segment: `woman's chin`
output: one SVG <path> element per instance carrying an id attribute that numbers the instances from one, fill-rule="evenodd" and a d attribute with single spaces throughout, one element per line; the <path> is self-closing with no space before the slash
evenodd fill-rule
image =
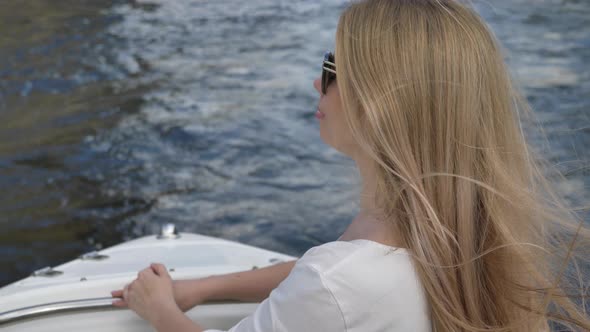
<path id="1" fill-rule="evenodd" d="M 320 138 L 325 144 L 329 146 L 334 147 L 333 144 L 332 145 L 330 141 L 326 136 L 326 135 L 324 131 L 320 129 Z"/>

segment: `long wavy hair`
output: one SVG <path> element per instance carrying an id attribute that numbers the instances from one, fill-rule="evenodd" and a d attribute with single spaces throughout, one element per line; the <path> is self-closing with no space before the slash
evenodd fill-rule
<path id="1" fill-rule="evenodd" d="M 529 148 L 523 132 L 522 120 L 533 119 L 533 113 L 522 93 L 516 88 L 504 59 L 504 50 L 482 18 L 466 3 L 448 0 L 368 0 L 350 3 L 341 16 L 337 27 L 335 57 L 338 86 L 346 120 L 354 139 L 372 160 L 378 181 L 374 195 L 377 206 L 396 229 L 405 247 L 413 253 L 413 260 L 428 300 L 433 331 L 541 331 L 557 328 L 590 330 L 590 320 L 585 310 L 588 274 L 579 268 L 581 253 L 588 255 L 589 232 L 578 209 L 572 208 L 554 189 L 548 174 L 550 170 L 562 176 L 556 169 Z"/>

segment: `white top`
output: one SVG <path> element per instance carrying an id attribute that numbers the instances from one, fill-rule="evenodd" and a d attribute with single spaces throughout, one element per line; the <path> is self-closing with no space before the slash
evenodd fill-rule
<path id="1" fill-rule="evenodd" d="M 365 239 L 357 239 L 350 241 L 335 241 L 311 248 L 297 261 L 290 274 L 270 294 L 257 308 L 253 314 L 243 319 L 227 332 L 268 332 L 272 331 L 341 332 L 403 331 L 424 332 L 431 332 L 427 303 L 423 290 L 414 269 L 408 252 L 402 248 L 396 248 Z M 222 332 L 210 329 L 204 332 Z"/>

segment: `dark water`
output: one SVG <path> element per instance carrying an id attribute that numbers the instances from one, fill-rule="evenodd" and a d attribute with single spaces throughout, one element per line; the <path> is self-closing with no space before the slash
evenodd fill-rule
<path id="1" fill-rule="evenodd" d="M 335 239 L 357 211 L 354 164 L 321 142 L 314 113 L 318 97 L 311 84 L 319 73 L 322 51 L 332 48 L 338 14 L 348 1 L 297 0 L 203 1 L 1 0 L 0 5 L 0 286 L 28 275 L 32 270 L 64 262 L 86 252 L 155 231 L 162 223 L 173 222 L 182 230 L 221 237 L 297 255 L 314 245 Z M 568 175 L 559 187 L 570 200 L 579 204 L 589 201 L 590 117 L 590 3 L 586 1 L 495 1 L 475 3 L 511 54 L 509 61 L 537 112 L 549 141 L 532 134 L 533 144 Z"/>

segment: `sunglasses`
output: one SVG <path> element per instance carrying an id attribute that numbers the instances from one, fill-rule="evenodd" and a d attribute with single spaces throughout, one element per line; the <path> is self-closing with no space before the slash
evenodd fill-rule
<path id="1" fill-rule="evenodd" d="M 336 79 L 336 69 L 334 55 L 330 52 L 325 52 L 324 57 L 322 68 L 322 75 L 321 86 L 322 94 L 326 95 L 328 86 Z"/>

